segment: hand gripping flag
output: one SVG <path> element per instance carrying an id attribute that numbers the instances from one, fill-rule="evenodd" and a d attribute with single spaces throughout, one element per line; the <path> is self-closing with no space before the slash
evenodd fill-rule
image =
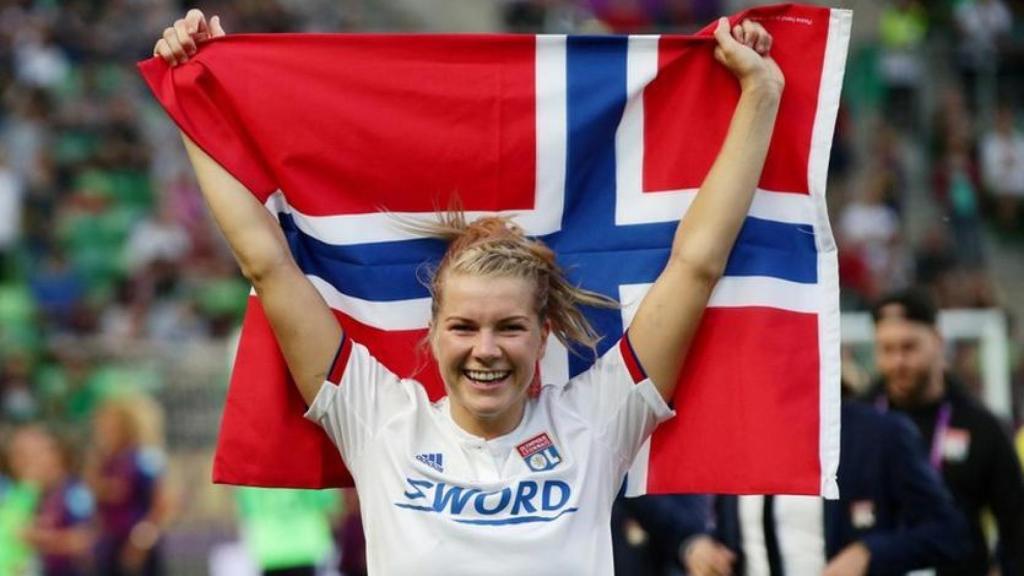
<path id="1" fill-rule="evenodd" d="M 438 261 L 444 246 L 406 232 L 393 218 L 429 218 L 455 194 L 471 216 L 490 213 L 514 214 L 517 223 L 552 246 L 574 282 L 621 300 L 622 310 L 586 311 L 603 337 L 600 353 L 613 345 L 666 261 L 675 229 L 720 148 L 739 95 L 737 80 L 714 60 L 710 26 L 696 36 L 232 35 L 207 43 L 188 64 L 171 69 L 155 58 L 139 65 L 147 83 L 178 126 L 254 193 L 279 220 L 295 258 L 349 333 L 400 376 L 415 376 L 435 399 L 445 392 L 435 367 L 417 349 L 429 319 L 429 295 L 420 280 L 423 262 Z M 825 207 L 826 170 L 842 79 L 851 18 L 849 11 L 778 5 L 735 16 L 760 21 L 774 37 L 772 54 L 785 72 L 786 85 L 768 158 L 753 204 L 688 357 L 674 403 L 678 416 L 657 429 L 628 476 L 629 492 L 771 492 L 836 495 L 839 420 L 839 320 L 836 252 Z M 302 419 L 305 406 L 292 384 L 257 297 L 251 296 L 228 394 L 214 469 L 218 483 L 319 488 L 351 481 L 335 448 L 315 425 Z M 545 381 L 563 381 L 593 361 L 556 348 L 548 350 L 541 370 Z"/>

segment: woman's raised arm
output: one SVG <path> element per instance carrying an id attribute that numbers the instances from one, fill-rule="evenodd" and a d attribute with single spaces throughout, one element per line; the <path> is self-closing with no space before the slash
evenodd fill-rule
<path id="1" fill-rule="evenodd" d="M 228 243 L 244 275 L 254 286 L 292 375 L 305 401 L 311 403 L 325 378 L 327 370 L 341 340 L 342 330 L 327 304 L 295 263 L 285 238 L 276 220 L 246 187 L 229 173 L 186 136 L 182 134 L 188 154 L 206 202 L 217 224 Z M 201 11 L 193 9 L 182 19 L 166 30 L 154 48 L 154 55 L 161 57 L 171 66 L 182 64 L 197 51 L 204 40 L 225 34 L 216 15 L 208 22 Z"/>
<path id="2" fill-rule="evenodd" d="M 629 329 L 630 341 L 641 363 L 663 397 L 668 401 L 673 396 L 678 376 L 693 336 L 715 285 L 724 272 L 728 257 L 751 203 L 766 157 L 784 84 L 782 72 L 769 56 L 772 37 L 758 24 L 747 20 L 731 29 L 723 17 L 715 31 L 715 58 L 735 75 L 741 86 L 741 94 L 721 150 L 691 206 L 677 228 L 669 262 L 642 302 Z"/>

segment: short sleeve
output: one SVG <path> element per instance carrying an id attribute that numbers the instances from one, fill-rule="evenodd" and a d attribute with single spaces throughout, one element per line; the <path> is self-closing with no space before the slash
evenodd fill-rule
<path id="1" fill-rule="evenodd" d="M 644 371 L 632 349 L 627 332 L 618 344 L 606 352 L 591 368 L 570 380 L 563 391 L 563 399 L 570 407 L 591 424 L 601 440 L 614 450 L 623 465 L 628 466 L 645 441 L 659 424 L 675 415 Z"/>
<path id="2" fill-rule="evenodd" d="M 410 387 L 373 357 L 368 350 L 345 335 L 333 362 L 326 380 L 306 412 L 305 417 L 321 426 L 339 449 L 349 469 L 353 472 L 353 460 L 372 437 L 386 417 L 415 404 Z"/>

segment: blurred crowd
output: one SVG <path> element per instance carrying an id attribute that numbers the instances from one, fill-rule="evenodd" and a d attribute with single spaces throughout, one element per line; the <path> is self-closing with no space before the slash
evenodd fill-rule
<path id="1" fill-rule="evenodd" d="M 146 359 L 146 342 L 168 350 L 184 342 L 223 341 L 238 328 L 249 290 L 208 220 L 175 130 L 155 106 L 133 67 L 149 55 L 161 30 L 194 3 L 165 0 L 0 0 L 0 454 L 0 575 L 19 574 L 15 566 L 45 574 L 160 573 L 160 541 L 179 504 L 163 484 L 168 452 L 159 429 L 160 412 L 148 398 L 162 394 L 165 375 Z M 865 311 L 884 294 L 914 286 L 924 290 L 943 308 L 1011 308 L 1024 283 L 998 284 L 996 272 L 1007 254 L 1020 258 L 1024 244 L 1024 7 L 1006 0 L 880 0 L 868 6 L 851 50 L 831 161 L 829 192 L 833 226 L 839 243 L 843 310 Z M 692 32 L 720 15 L 748 6 L 739 0 L 497 0 L 495 29 L 519 32 Z M 362 29 L 379 4 L 371 1 L 227 0 L 199 3 L 238 31 L 264 32 Z M 358 506 L 352 494 L 324 499 L 282 494 L 280 509 L 296 513 L 295 528 L 319 534 L 293 565 L 326 565 L 329 550 L 348 549 L 346 573 L 359 573 Z M 238 520 L 260 551 L 280 539 L 264 518 L 281 518 L 269 496 L 253 498 L 241 492 L 237 499 Z M 1024 420 L 1024 346 L 1015 330 L 1010 337 L 1016 420 Z M 967 352 L 953 367 L 963 381 L 977 382 L 977 364 Z M 268 573 L 290 563 L 261 562 Z M 391 14 L 401 2 L 379 2 Z M 666 570 L 683 570 L 674 560 Z"/>
<path id="2" fill-rule="evenodd" d="M 238 328 L 249 290 L 209 223 L 175 131 L 158 112 L 135 71 L 135 63 L 149 56 L 160 30 L 185 10 L 183 3 L 166 0 L 82 1 L 4 0 L 0 2 L 0 402 L 0 575 L 43 574 L 145 574 L 180 573 L 161 551 L 165 527 L 175 515 L 176 499 L 166 485 L 167 452 L 160 432 L 161 412 L 151 400 L 163 390 L 165 374 L 146 355 L 188 342 L 222 341 Z M 297 21 L 315 16 L 271 1 L 210 3 L 225 19 L 241 30 L 280 31 L 296 29 Z M 327 523 L 341 508 L 332 498 L 318 500 L 307 518 L 339 530 L 349 515 Z M 265 515 L 239 496 L 239 517 L 255 527 Z M 324 562 L 323 549 L 306 551 L 309 566 Z M 287 507 L 298 518 L 306 497 L 298 496 Z M 335 539 L 329 531 L 319 548 L 333 551 Z"/>
<path id="3" fill-rule="evenodd" d="M 5 472 L 0 485 L 0 574 L 38 574 L 158 574 L 162 560 L 159 545 L 161 532 L 169 519 L 172 505 L 162 480 L 166 461 L 160 441 L 161 412 L 146 397 L 125 395 L 107 397 L 92 416 L 89 447 L 82 452 L 59 428 L 40 423 L 21 425 L 9 430 L 4 439 L 3 460 Z"/>
<path id="4" fill-rule="evenodd" d="M 134 62 L 147 56 L 157 32 L 180 8 L 175 2 L 49 2 L 7 1 L 0 3 L 0 96 L 4 102 L 0 119 L 0 295 L 0 406 L 6 419 L 17 421 L 41 417 L 82 425 L 101 396 L 121 386 L 138 387 L 140 378 L 155 387 L 160 376 L 117 361 L 118 354 L 138 341 L 176 342 L 227 335 L 238 323 L 247 290 L 210 230 L 192 182 L 174 153 L 163 155 L 164 148 L 175 145 L 172 132 L 152 118 L 153 113 L 134 70 Z"/>

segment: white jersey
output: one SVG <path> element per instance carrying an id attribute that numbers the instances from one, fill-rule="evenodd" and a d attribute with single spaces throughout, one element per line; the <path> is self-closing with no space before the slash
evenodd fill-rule
<path id="1" fill-rule="evenodd" d="M 370 355 L 366 348 L 345 338 L 328 380 L 323 384 L 305 417 L 321 425 L 339 449 L 358 489 L 366 538 L 369 573 L 376 575 L 612 575 L 613 567 L 610 519 L 612 505 L 633 458 L 659 422 L 675 414 L 644 375 L 625 337 L 584 373 L 561 385 L 544 385 L 538 397 L 528 401 L 523 419 L 514 431 L 489 441 L 467 433 L 451 419 L 447 398 L 431 404 L 421 383 L 396 377 Z"/>

